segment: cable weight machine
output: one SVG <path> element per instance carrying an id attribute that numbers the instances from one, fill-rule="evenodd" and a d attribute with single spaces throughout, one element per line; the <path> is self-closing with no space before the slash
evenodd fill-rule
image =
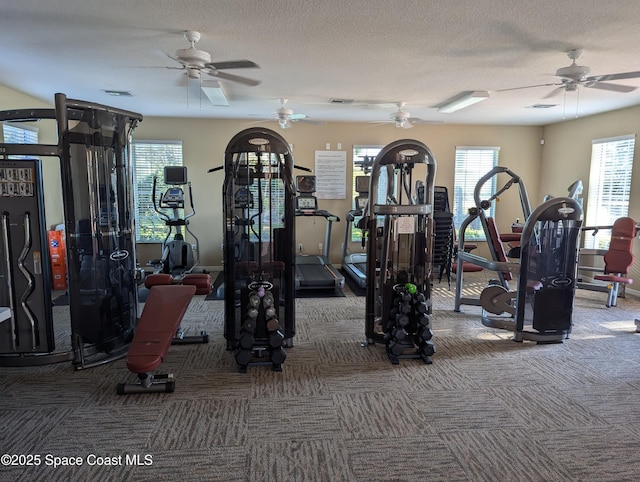
<path id="1" fill-rule="evenodd" d="M 433 333 L 431 327 L 431 289 L 433 234 L 433 221 L 432 214 L 436 161 L 429 148 L 423 143 L 413 140 L 399 140 L 389 144 L 380 151 L 373 164 L 369 192 L 369 201 L 365 211 L 366 220 L 365 224 L 369 237 L 367 256 L 367 286 L 365 332 L 366 339 L 362 346 L 377 343 L 384 343 L 390 360 L 394 365 L 404 358 L 420 358 L 430 365 L 436 347 L 431 340 Z"/>
<path id="2" fill-rule="evenodd" d="M 263 128 L 248 128 L 232 137 L 225 151 L 223 196 L 225 229 L 224 262 L 225 335 L 228 350 L 232 350 L 240 371 L 244 373 L 249 365 L 271 365 L 275 371 L 280 371 L 287 355 L 285 348 L 292 347 L 295 333 L 295 281 L 294 277 L 295 241 L 295 189 L 292 174 L 293 160 L 288 143 L 276 132 Z"/>

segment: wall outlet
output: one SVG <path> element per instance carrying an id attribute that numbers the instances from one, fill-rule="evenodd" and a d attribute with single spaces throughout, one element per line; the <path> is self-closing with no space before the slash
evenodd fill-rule
<path id="1" fill-rule="evenodd" d="M 323 243 L 318 243 L 318 249 L 321 254 L 323 253 L 323 245 L 324 247 Z"/>

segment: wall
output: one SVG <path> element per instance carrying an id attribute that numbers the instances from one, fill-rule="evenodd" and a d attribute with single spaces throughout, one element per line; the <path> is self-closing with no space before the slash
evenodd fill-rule
<path id="1" fill-rule="evenodd" d="M 640 107 L 633 107 L 546 126 L 544 130 L 545 143 L 542 154 L 540 185 L 559 191 L 568 187 L 567 176 L 572 180 L 582 179 L 584 186 L 583 198 L 587 197 L 590 165 L 592 140 L 630 134 L 637 135 L 640 129 Z M 640 222 L 640 144 L 636 137 L 629 207 L 629 216 Z M 637 262 L 630 272 L 632 278 L 640 279 L 640 267 Z M 634 242 L 634 256 L 640 260 L 640 242 Z"/>

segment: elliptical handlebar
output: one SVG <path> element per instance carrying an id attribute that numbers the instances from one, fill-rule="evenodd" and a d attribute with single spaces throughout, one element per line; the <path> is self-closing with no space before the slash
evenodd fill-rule
<path id="1" fill-rule="evenodd" d="M 194 216 L 196 213 L 194 206 L 193 200 L 192 189 L 192 185 L 190 181 L 189 180 L 188 185 L 189 197 L 190 205 L 192 212 L 189 214 L 184 216 L 185 221 L 190 218 Z"/>
<path id="2" fill-rule="evenodd" d="M 165 213 L 158 208 L 158 204 L 156 198 L 157 180 L 157 176 L 154 176 L 153 180 L 152 191 L 152 202 L 154 210 L 161 218 L 163 221 L 168 222 L 171 220 L 170 216 Z"/>

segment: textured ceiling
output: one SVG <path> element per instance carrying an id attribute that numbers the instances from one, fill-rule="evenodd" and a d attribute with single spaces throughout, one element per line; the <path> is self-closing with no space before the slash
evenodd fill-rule
<path id="1" fill-rule="evenodd" d="M 640 104 L 640 88 L 628 94 L 583 87 L 545 99 L 555 87 L 547 86 L 499 92 L 511 88 L 558 82 L 555 70 L 571 64 L 564 51 L 578 47 L 585 49 L 578 63 L 590 66 L 592 75 L 640 70 L 640 3 L 636 0 L 604 2 L 600 0 L 533 0 L 527 3 L 508 0 L 467 1 L 383 0 L 252 0 L 211 1 L 207 0 L 2 0 L 0 23 L 0 83 L 52 103 L 56 91 L 73 98 L 113 105 L 149 116 L 164 116 L 259 119 L 272 117 L 282 97 L 289 98 L 288 107 L 317 121 L 388 121 L 396 102 L 405 102 L 410 115 L 428 122 L 539 125 Z M 164 68 L 177 65 L 159 52 L 170 53 L 189 46 L 182 34 L 186 30 L 197 30 L 203 35 L 196 47 L 211 53 L 213 61 L 251 59 L 262 68 L 224 71 L 261 80 L 256 88 L 223 81 L 230 107 L 213 106 L 200 92 L 199 80 L 186 81 L 183 71 Z M 490 99 L 452 114 L 439 113 L 435 107 L 462 91 L 489 90 Z M 133 97 L 110 97 L 103 90 L 131 91 Z M 330 105 L 330 98 L 356 99 L 353 105 Z M 614 82 L 639 87 L 640 79 L 627 79 Z M 533 109 L 533 104 L 555 104 L 550 109 Z"/>

